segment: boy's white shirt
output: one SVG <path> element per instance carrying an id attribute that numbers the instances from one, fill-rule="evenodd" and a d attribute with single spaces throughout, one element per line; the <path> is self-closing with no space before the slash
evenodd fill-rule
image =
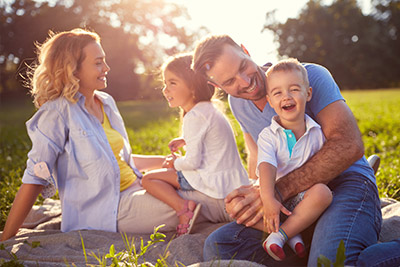
<path id="1" fill-rule="evenodd" d="M 259 176 L 259 172 L 258 167 L 261 162 L 266 162 L 276 167 L 277 169 L 277 179 L 298 168 L 310 159 L 323 145 L 325 139 L 320 125 L 315 122 L 312 118 L 305 114 L 306 127 L 306 131 L 304 135 L 298 139 L 292 150 L 292 153 L 291 157 L 288 147 L 287 138 L 283 128 L 276 120 L 278 116 L 274 116 L 271 122 L 271 125 L 263 129 L 259 136 L 257 143 L 258 149 L 258 156 L 256 172 L 257 176 Z"/>

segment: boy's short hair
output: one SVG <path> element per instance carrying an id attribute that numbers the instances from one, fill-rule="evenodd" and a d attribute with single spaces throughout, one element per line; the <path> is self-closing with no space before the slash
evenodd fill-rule
<path id="1" fill-rule="evenodd" d="M 309 81 L 307 71 L 303 65 L 295 58 L 289 58 L 280 61 L 275 64 L 274 64 L 268 69 L 266 73 L 266 77 L 268 77 L 271 73 L 281 71 L 286 71 L 299 70 L 302 75 L 304 83 L 306 87 L 309 87 Z"/>

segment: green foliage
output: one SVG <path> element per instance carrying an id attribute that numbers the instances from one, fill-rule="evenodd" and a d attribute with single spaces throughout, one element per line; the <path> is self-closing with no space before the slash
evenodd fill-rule
<path id="1" fill-rule="evenodd" d="M 400 112 L 398 104 L 400 100 L 400 90 L 348 91 L 342 92 L 357 120 L 365 145 L 365 155 L 378 154 L 381 158 L 381 166 L 377 174 L 377 183 L 381 197 L 390 197 L 400 200 L 400 152 L 399 148 L 400 138 Z M 26 165 L 27 156 L 31 143 L 26 133 L 24 122 L 35 112 L 32 103 L 19 102 L 5 103 L 0 106 L 0 229 L 4 229 L 4 224 L 16 193 L 21 183 L 21 179 Z M 165 155 L 169 153 L 167 145 L 171 139 L 180 136 L 180 121 L 178 109 L 169 109 L 164 101 L 131 101 L 127 102 L 119 102 L 118 106 L 124 119 L 133 152 L 139 154 L 158 154 Z M 239 126 L 231 114 L 227 112 L 235 132 L 239 151 L 244 163 L 246 158 L 243 136 Z"/>
<path id="2" fill-rule="evenodd" d="M 111 245 L 108 253 L 104 255 L 96 255 L 93 251 L 88 254 L 99 262 L 95 266 L 141 266 L 145 267 L 149 265 L 146 264 L 145 254 L 155 246 L 155 244 L 165 241 L 165 235 L 159 232 L 160 228 L 164 227 L 164 225 L 160 225 L 154 229 L 154 233 L 150 235 L 150 240 L 145 243 L 142 237 L 140 240 L 140 248 L 138 251 L 135 246 L 135 240 L 133 236 L 130 240 L 126 234 L 122 234 L 123 242 L 124 240 L 125 250 L 118 252 L 116 250 L 114 244 Z M 159 259 L 157 259 L 156 267 L 168 266 L 166 260 L 168 256 L 168 245 L 163 255 L 160 255 Z M 87 255 L 86 251 L 82 237 L 81 238 L 82 246 L 86 261 L 86 265 L 92 266 L 92 264 L 89 264 L 87 260 Z"/>
<path id="3" fill-rule="evenodd" d="M 376 175 L 378 188 L 381 197 L 389 197 L 400 200 L 400 123 L 400 112 L 399 108 L 400 98 L 400 90 L 374 90 L 372 91 L 345 91 L 343 94 L 356 119 L 362 135 L 365 147 L 365 156 L 376 154 L 381 158 L 381 165 Z"/>
<path id="4" fill-rule="evenodd" d="M 20 102 L 14 102 L 10 103 L 3 103 L 0 107 L 0 229 L 3 229 L 8 212 L 11 207 L 16 192 L 21 184 L 21 179 L 26 164 L 27 154 L 31 146 L 31 142 L 27 135 L 24 122 L 34 113 L 34 109 L 32 103 Z"/>
<path id="5" fill-rule="evenodd" d="M 372 9 L 371 14 L 364 14 L 356 0 L 340 0 L 330 1 L 329 5 L 321 0 L 310 0 L 301 11 L 297 18 L 290 18 L 284 23 L 278 22 L 274 16 L 274 12 L 268 12 L 264 28 L 273 32 L 279 45 L 278 49 L 280 56 L 286 56 L 298 58 L 301 62 L 312 62 L 321 64 L 330 70 L 341 88 L 360 88 L 397 87 L 400 83 L 400 68 L 399 53 L 400 39 L 397 33 L 400 29 L 400 22 L 398 18 L 400 13 L 400 6 L 397 0 L 371 1 Z"/>
<path id="6" fill-rule="evenodd" d="M 159 93 L 153 89 L 157 86 L 154 82 L 153 70 L 160 66 L 166 55 L 188 50 L 202 31 L 180 26 L 189 19 L 186 8 L 167 1 L 151 0 L 121 1 L 96 0 L 52 1 L 48 0 L 36 1 L 16 0 L 12 1 L 0 1 L 0 93 L 21 92 L 17 72 L 23 73 L 26 68 L 24 63 L 31 64 L 35 56 L 35 42 L 44 43 L 49 30 L 57 32 L 69 30 L 79 27 L 87 28 L 96 31 L 102 38 L 102 43 L 107 56 L 107 61 L 111 68 L 108 78 L 110 86 L 109 91 L 117 100 L 124 100 L 160 97 Z M 176 23 L 178 18 L 181 23 Z"/>
<path id="7" fill-rule="evenodd" d="M 336 267 L 340 267 L 344 266 L 344 262 L 346 258 L 345 255 L 345 248 L 343 240 L 341 240 L 339 246 L 337 250 L 336 260 L 333 264 L 328 258 L 323 255 L 321 255 L 318 257 L 317 264 L 318 267 L 332 267 L 330 266 Z"/>

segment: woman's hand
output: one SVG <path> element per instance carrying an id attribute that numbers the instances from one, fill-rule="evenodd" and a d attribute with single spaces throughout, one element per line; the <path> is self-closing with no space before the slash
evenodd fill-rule
<path id="1" fill-rule="evenodd" d="M 169 149 L 170 149 L 171 153 L 177 152 L 179 148 L 183 147 L 186 144 L 183 138 L 176 138 L 172 140 L 171 140 L 168 145 Z"/>
<path id="2" fill-rule="evenodd" d="M 260 196 L 260 190 L 259 186 L 250 185 L 246 185 L 238 188 L 231 192 L 225 199 L 225 203 L 226 209 L 229 215 L 239 224 L 244 224 L 248 227 L 253 226 L 263 218 L 263 209 L 262 202 Z"/>

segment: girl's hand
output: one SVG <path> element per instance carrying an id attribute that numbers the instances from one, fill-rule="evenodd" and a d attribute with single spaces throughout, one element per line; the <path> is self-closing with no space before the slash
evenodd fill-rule
<path id="1" fill-rule="evenodd" d="M 170 168 L 174 169 L 174 162 L 177 157 L 175 154 L 171 154 L 171 155 L 166 156 L 165 160 L 162 165 L 162 168 Z"/>
<path id="2" fill-rule="evenodd" d="M 187 145 L 186 144 L 183 138 L 176 138 L 172 140 L 171 140 L 168 145 L 169 149 L 170 149 L 171 153 L 177 152 L 179 148 L 185 146 L 183 145 Z"/>
<path id="3" fill-rule="evenodd" d="M 264 217 L 264 228 L 267 233 L 278 232 L 280 225 L 280 216 L 279 218 L 280 212 L 281 212 L 287 215 L 291 215 L 291 212 L 284 207 L 279 201 L 274 198 L 265 201 L 263 200 L 264 205 L 263 206 L 264 214 L 263 219 Z"/>

